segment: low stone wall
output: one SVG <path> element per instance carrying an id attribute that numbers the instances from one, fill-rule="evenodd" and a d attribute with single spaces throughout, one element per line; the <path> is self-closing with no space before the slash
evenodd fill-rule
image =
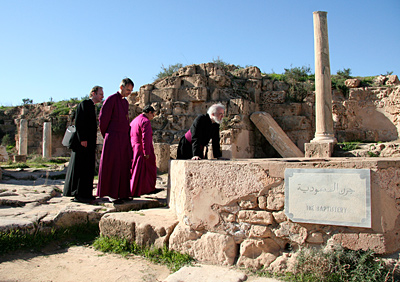
<path id="1" fill-rule="evenodd" d="M 169 204 L 171 211 L 176 214 L 179 223 L 169 238 L 169 247 L 180 252 L 188 253 L 198 260 L 215 264 L 234 265 L 257 268 L 284 264 L 290 256 L 290 250 L 294 250 L 301 246 L 323 246 L 337 243 L 349 249 L 371 249 L 379 254 L 386 255 L 400 251 L 400 158 L 333 158 L 324 160 L 306 159 L 260 159 L 229 161 L 189 161 L 175 160 L 170 162 L 170 181 Z M 284 211 L 285 201 L 285 184 L 284 173 L 287 168 L 370 169 L 371 199 L 371 228 L 366 228 L 293 222 L 287 218 Z"/>

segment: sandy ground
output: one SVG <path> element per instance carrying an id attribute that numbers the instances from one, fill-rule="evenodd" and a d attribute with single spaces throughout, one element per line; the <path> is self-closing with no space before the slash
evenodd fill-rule
<path id="1" fill-rule="evenodd" d="M 0 256 L 0 282 L 23 281 L 55 281 L 59 282 L 74 281 L 119 281 L 142 282 L 146 281 L 151 282 L 161 281 L 169 276 L 171 273 L 166 266 L 154 264 L 138 256 L 132 256 L 128 258 L 113 254 L 105 254 L 91 247 L 77 246 L 66 249 L 37 253 L 19 252 L 8 255 Z"/>

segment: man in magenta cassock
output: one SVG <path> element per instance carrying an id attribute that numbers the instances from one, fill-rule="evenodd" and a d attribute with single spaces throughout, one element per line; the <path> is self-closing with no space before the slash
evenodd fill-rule
<path id="1" fill-rule="evenodd" d="M 131 123 L 130 137 L 133 153 L 133 157 L 131 171 L 131 178 L 130 182 L 131 196 L 136 197 L 153 192 L 155 188 L 157 174 L 156 159 L 154 152 L 153 141 L 152 137 L 153 137 L 152 129 L 150 121 L 154 118 L 155 109 L 149 105 L 144 107 L 143 113 L 136 117 Z"/>
<path id="2" fill-rule="evenodd" d="M 100 197 L 109 196 L 114 203 L 122 203 L 124 199 L 128 199 L 130 195 L 130 169 L 132 152 L 130 144 L 129 135 L 130 128 L 128 111 L 129 109 L 129 103 L 125 98 L 129 96 L 132 92 L 134 84 L 130 78 L 124 78 L 120 85 L 120 91 L 108 97 L 105 101 L 99 115 L 99 125 L 101 133 L 104 139 L 103 148 L 100 163 L 97 195 Z"/>

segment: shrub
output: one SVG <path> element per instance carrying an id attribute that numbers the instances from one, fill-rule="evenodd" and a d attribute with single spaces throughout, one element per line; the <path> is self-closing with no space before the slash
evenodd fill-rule
<path id="1" fill-rule="evenodd" d="M 304 249 L 300 250 L 298 255 L 294 275 L 297 277 L 296 281 L 370 281 L 385 281 L 385 277 L 389 274 L 389 270 L 385 265 L 383 261 L 375 256 L 374 252 L 370 250 L 366 251 L 360 250 L 355 251 L 343 248 L 337 248 L 339 249 L 327 251 L 311 249 Z"/>
<path id="2" fill-rule="evenodd" d="M 161 71 L 157 74 L 155 79 L 159 79 L 170 76 L 175 72 L 179 70 L 179 69 L 183 67 L 184 66 L 180 63 L 176 63 L 178 64 L 170 65 L 168 67 L 164 67 L 164 65 L 161 66 L 162 71 Z"/>
<path id="3" fill-rule="evenodd" d="M 288 101 L 299 102 L 303 102 L 304 98 L 313 90 L 313 86 L 310 82 L 310 78 L 311 68 L 303 66 L 302 67 L 298 67 L 287 69 L 286 68 L 283 76 L 283 80 L 289 84 L 288 94 L 286 98 Z"/>
<path id="4" fill-rule="evenodd" d="M 351 70 L 349 67 L 348 69 L 338 70 L 336 75 L 332 75 L 331 78 L 332 89 L 336 89 L 341 91 L 344 95 L 348 95 L 349 89 L 345 84 L 345 81 L 348 79 L 353 78 L 349 75 L 351 74 Z"/>

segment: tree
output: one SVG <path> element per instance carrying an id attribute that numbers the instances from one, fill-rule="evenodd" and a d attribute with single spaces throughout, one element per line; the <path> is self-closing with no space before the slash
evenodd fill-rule
<path id="1" fill-rule="evenodd" d="M 24 98 L 26 99 L 22 99 L 23 103 L 23 105 L 26 105 L 34 103 L 33 102 L 33 100 L 28 98 Z"/>
<path id="2" fill-rule="evenodd" d="M 310 67 L 302 66 L 302 68 L 298 67 L 287 69 L 285 69 L 285 73 L 283 75 L 284 81 L 289 84 L 288 94 L 287 99 L 294 102 L 303 102 L 304 98 L 313 90 L 313 86 L 309 81 L 310 79 L 311 69 Z"/>
<path id="3" fill-rule="evenodd" d="M 179 70 L 179 69 L 183 67 L 184 66 L 180 63 L 176 63 L 178 64 L 170 65 L 166 68 L 162 63 L 161 69 L 163 70 L 161 71 L 156 75 L 156 79 L 164 78 L 165 77 L 170 76 L 175 72 Z"/>

